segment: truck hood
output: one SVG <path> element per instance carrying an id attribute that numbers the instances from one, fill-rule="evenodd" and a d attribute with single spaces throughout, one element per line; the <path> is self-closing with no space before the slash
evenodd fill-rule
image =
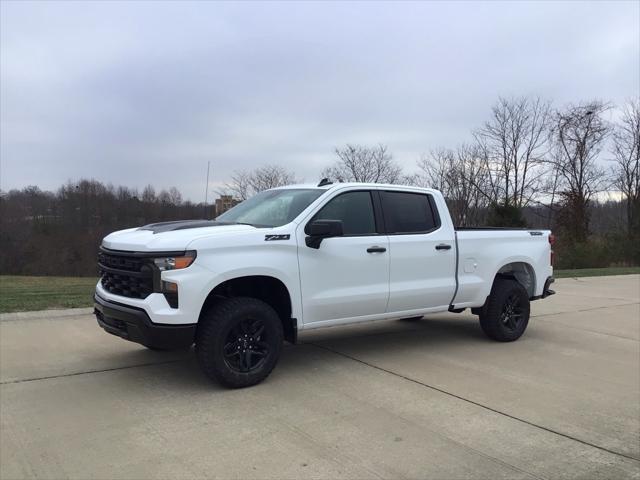
<path id="1" fill-rule="evenodd" d="M 208 237 L 227 236 L 256 230 L 256 227 L 249 225 L 220 223 L 213 221 L 195 220 L 191 221 L 165 222 L 152 224 L 141 227 L 117 231 L 110 234 L 103 239 L 102 246 L 109 249 L 126 251 L 147 252 L 182 251 L 186 250 L 191 242 L 202 237 Z"/>

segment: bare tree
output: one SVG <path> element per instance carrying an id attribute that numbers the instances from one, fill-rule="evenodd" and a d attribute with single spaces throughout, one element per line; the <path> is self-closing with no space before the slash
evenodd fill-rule
<path id="1" fill-rule="evenodd" d="M 343 147 L 334 149 L 338 159 L 333 165 L 323 170 L 322 176 L 341 182 L 386 183 L 398 183 L 402 178 L 402 169 L 393 159 L 392 154 L 388 152 L 387 146 L 380 144 L 374 147 L 348 144 Z"/>
<path id="2" fill-rule="evenodd" d="M 168 191 L 164 189 L 161 189 L 157 196 L 157 201 L 164 207 L 168 207 L 166 206 L 171 205 L 171 198 Z"/>
<path id="3" fill-rule="evenodd" d="M 267 165 L 254 170 L 250 176 L 249 183 L 254 193 L 273 188 L 296 183 L 295 174 L 278 165 Z"/>
<path id="4" fill-rule="evenodd" d="M 455 165 L 455 155 L 452 150 L 444 148 L 439 148 L 430 152 L 430 154 L 422 157 L 417 163 L 420 172 L 417 174 L 413 183 L 422 186 L 439 190 L 446 198 L 450 196 L 450 181 Z"/>
<path id="5" fill-rule="evenodd" d="M 558 188 L 561 205 L 559 216 L 559 226 L 569 234 L 568 242 L 584 242 L 589 234 L 589 207 L 594 195 L 605 188 L 607 181 L 604 169 L 596 162 L 610 128 L 601 116 L 611 107 L 597 100 L 586 103 L 569 106 L 563 110 L 555 113 L 553 131 L 555 146 L 550 162 L 558 177 Z"/>
<path id="6" fill-rule="evenodd" d="M 613 133 L 612 152 L 614 156 L 613 178 L 615 187 L 623 194 L 626 205 L 626 216 L 627 232 L 630 236 L 640 232 L 640 97 L 629 101 L 622 109 L 622 117 L 620 123 L 615 126 Z"/>
<path id="7" fill-rule="evenodd" d="M 169 199 L 169 203 L 176 206 L 181 205 L 183 202 L 182 195 L 178 189 L 174 186 L 173 186 L 169 188 L 168 193 Z"/>
<path id="8" fill-rule="evenodd" d="M 230 183 L 225 184 L 225 190 L 239 200 L 245 200 L 251 196 L 261 191 L 277 187 L 291 184 L 296 182 L 295 174 L 278 165 L 267 165 L 251 171 L 237 171 L 232 175 Z"/>
<path id="9" fill-rule="evenodd" d="M 152 185 L 148 184 L 144 189 L 142 195 L 142 201 L 151 203 L 156 201 L 156 195 L 154 187 Z"/>
<path id="10" fill-rule="evenodd" d="M 231 194 L 233 197 L 242 201 L 246 200 L 251 194 L 251 190 L 250 179 L 251 173 L 246 171 L 235 171 L 231 177 L 231 181 L 225 184 L 225 192 L 219 192 L 222 194 Z"/>
<path id="11" fill-rule="evenodd" d="M 513 209 L 517 213 L 538 195 L 544 158 L 549 149 L 549 126 L 551 117 L 550 103 L 539 98 L 520 97 L 510 99 L 500 98 L 492 108 L 492 115 L 482 128 L 474 133 L 479 148 L 483 151 L 487 170 L 490 176 L 486 187 L 491 189 L 486 196 L 492 198 L 495 206 Z"/>
<path id="12" fill-rule="evenodd" d="M 478 225 L 489 201 L 485 192 L 488 179 L 488 174 L 485 160 L 480 149 L 475 146 L 461 145 L 456 151 L 445 149 L 439 149 L 432 152 L 430 156 L 424 157 L 417 163 L 421 172 L 418 176 L 421 185 L 441 190 L 447 201 L 454 223 L 459 226 L 465 226 Z"/>

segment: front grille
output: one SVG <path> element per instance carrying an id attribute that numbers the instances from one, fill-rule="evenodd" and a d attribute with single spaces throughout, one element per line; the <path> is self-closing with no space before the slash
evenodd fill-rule
<path id="1" fill-rule="evenodd" d="M 114 254 L 110 254 L 103 252 L 99 252 L 99 263 L 104 266 L 116 269 L 138 272 L 140 272 L 145 263 L 146 259 L 133 257 L 121 256 Z"/>
<path id="2" fill-rule="evenodd" d="M 100 251 L 98 257 L 99 272 L 101 276 L 101 283 L 104 289 L 113 294 L 133 298 L 144 299 L 154 291 L 153 284 L 153 268 L 151 262 L 151 258 L 139 257 L 135 257 L 114 252 Z"/>

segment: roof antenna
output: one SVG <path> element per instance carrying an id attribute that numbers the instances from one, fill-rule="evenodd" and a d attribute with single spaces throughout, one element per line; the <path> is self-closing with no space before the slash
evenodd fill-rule
<path id="1" fill-rule="evenodd" d="M 328 178 L 324 178 L 318 183 L 317 187 L 320 187 L 333 184 Z"/>

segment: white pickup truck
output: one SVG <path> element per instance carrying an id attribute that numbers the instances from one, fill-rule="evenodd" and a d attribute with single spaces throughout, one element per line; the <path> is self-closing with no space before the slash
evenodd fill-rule
<path id="1" fill-rule="evenodd" d="M 550 231 L 521 229 L 455 229 L 442 194 L 436 190 L 394 185 L 343 183 L 332 184 L 325 179 L 317 185 L 290 186 L 263 191 L 211 221 L 201 220 L 158 223 L 116 232 L 104 237 L 99 255 L 100 278 L 93 301 L 98 322 L 105 331 L 158 350 L 194 347 L 203 372 L 228 387 L 241 387 L 257 384 L 268 376 L 278 361 L 284 339 L 295 344 L 299 331 L 374 320 L 413 318 L 436 312 L 460 312 L 469 307 L 479 318 L 482 329 L 492 340 L 516 341 L 527 328 L 531 302 L 555 293 L 549 288 L 553 280 L 553 237 Z"/>

